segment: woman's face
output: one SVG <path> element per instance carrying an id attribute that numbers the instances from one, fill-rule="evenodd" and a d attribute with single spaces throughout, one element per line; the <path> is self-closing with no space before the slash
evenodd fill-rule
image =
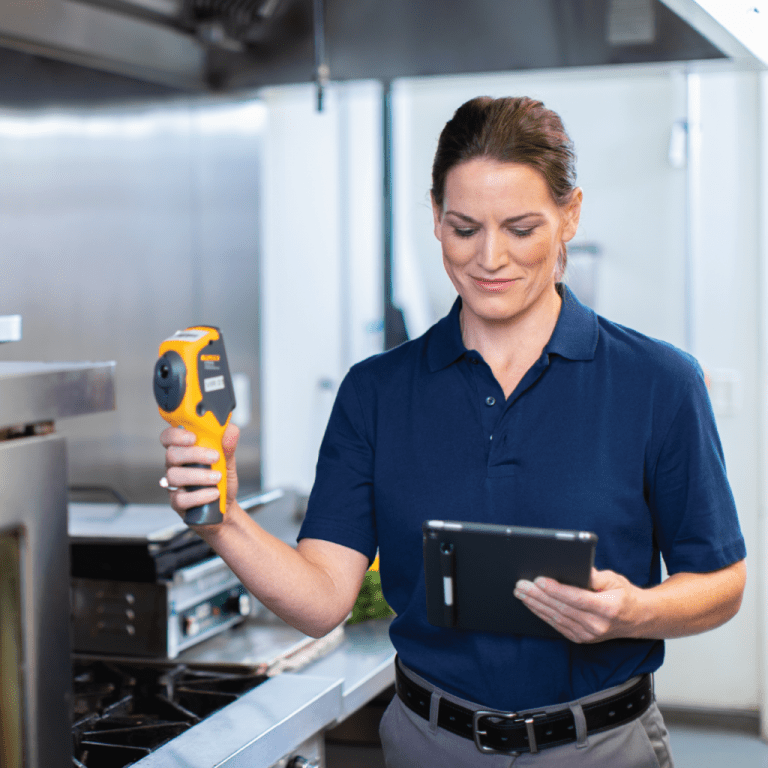
<path id="1" fill-rule="evenodd" d="M 544 302 L 553 300 L 554 285 L 558 276 L 558 259 L 562 245 L 574 236 L 578 225 L 582 196 L 580 188 L 575 189 L 569 202 L 561 207 L 554 200 L 543 176 L 528 165 L 477 158 L 456 165 L 446 176 L 443 209 L 433 206 L 436 238 L 441 242 L 445 269 L 463 301 L 465 321 L 474 316 L 484 321 L 499 322 L 515 320 Z"/>

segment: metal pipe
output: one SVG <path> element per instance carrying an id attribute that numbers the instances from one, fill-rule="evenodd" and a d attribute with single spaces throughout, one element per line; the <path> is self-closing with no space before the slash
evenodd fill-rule
<path id="1" fill-rule="evenodd" d="M 325 45 L 324 12 L 324 5 L 323 0 L 313 0 L 315 73 L 317 88 L 317 111 L 322 113 L 324 102 L 324 91 L 328 84 L 330 77 L 330 71 L 326 60 Z"/>
<path id="2" fill-rule="evenodd" d="M 406 341 L 408 337 L 403 314 L 400 308 L 394 304 L 393 271 L 394 258 L 393 239 L 393 186 L 392 173 L 393 161 L 392 138 L 392 104 L 391 81 L 385 81 L 383 85 L 382 100 L 383 198 L 383 262 L 384 278 L 383 282 L 384 294 L 384 350 L 390 349 Z"/>

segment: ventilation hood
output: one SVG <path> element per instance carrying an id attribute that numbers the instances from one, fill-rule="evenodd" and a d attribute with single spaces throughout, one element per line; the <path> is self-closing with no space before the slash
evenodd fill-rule
<path id="1" fill-rule="evenodd" d="M 564 67 L 728 58 L 745 67 L 761 68 L 768 65 L 768 0 L 474 0 L 470 2 L 451 0 L 299 0 L 0 0 L 0 62 L 5 73 L 14 72 L 11 52 L 81 66 L 166 88 L 193 91 L 229 90 L 326 78 L 338 80 L 419 76 Z M 22 62 L 17 77 L 29 69 Z"/>

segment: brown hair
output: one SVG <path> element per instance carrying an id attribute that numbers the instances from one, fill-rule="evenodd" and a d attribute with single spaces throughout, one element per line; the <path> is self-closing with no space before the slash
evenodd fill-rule
<path id="1" fill-rule="evenodd" d="M 447 174 L 458 164 L 476 158 L 525 164 L 541 173 L 555 202 L 562 207 L 568 202 L 576 186 L 575 155 L 574 147 L 557 113 L 544 107 L 543 102 L 525 97 L 507 97 L 494 99 L 483 95 L 461 105 L 441 132 L 432 167 L 432 196 L 436 205 L 442 210 Z M 566 262 L 566 249 L 563 243 L 559 263 L 560 273 L 564 273 Z"/>

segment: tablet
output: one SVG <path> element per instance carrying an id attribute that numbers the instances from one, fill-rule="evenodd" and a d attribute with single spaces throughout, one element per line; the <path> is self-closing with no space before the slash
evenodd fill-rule
<path id="1" fill-rule="evenodd" d="M 486 631 L 557 638 L 562 638 L 561 634 L 530 611 L 513 593 L 518 579 L 534 580 L 538 576 L 550 577 L 562 583 L 587 588 L 598 538 L 593 532 L 534 528 L 456 521 L 429 520 L 422 523 L 427 610 L 429 624 L 463 630 Z"/>

